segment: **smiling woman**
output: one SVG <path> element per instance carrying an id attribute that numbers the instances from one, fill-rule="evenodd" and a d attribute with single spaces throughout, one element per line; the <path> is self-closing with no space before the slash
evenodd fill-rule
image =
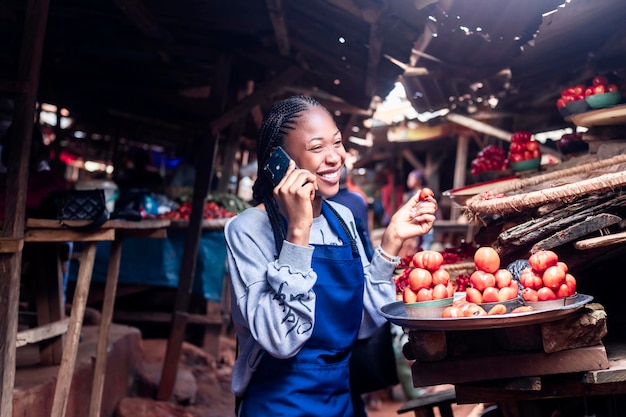
<path id="1" fill-rule="evenodd" d="M 233 298 L 233 321 L 240 347 L 239 354 L 233 369 L 232 388 L 239 400 L 239 416 L 304 416 L 314 409 L 318 415 L 347 416 L 364 416 L 363 403 L 354 408 L 350 382 L 350 359 L 356 339 L 367 339 L 386 323 L 378 312 L 381 307 L 395 300 L 395 285 L 391 275 L 399 262 L 398 252 L 405 240 L 427 233 L 432 227 L 437 206 L 433 197 L 419 203 L 419 194 L 394 214 L 370 262 L 358 234 L 355 219 L 347 206 L 325 200 L 338 192 L 341 172 L 346 156 L 340 132 L 331 114 L 314 99 L 304 96 L 294 96 L 274 104 L 264 118 L 257 145 L 258 176 L 253 188 L 255 200 L 260 204 L 241 213 L 226 224 L 225 229 Z M 284 175 L 277 183 L 272 181 L 272 174 L 263 168 L 279 146 L 292 158 Z"/>

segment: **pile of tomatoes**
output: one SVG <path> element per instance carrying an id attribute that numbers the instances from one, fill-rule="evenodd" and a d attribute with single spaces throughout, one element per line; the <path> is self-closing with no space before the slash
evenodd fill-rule
<path id="1" fill-rule="evenodd" d="M 405 283 L 400 284 L 396 280 L 396 287 L 402 287 L 402 298 L 405 303 L 410 303 L 448 298 L 454 296 L 454 287 L 447 270 L 441 268 L 444 261 L 443 255 L 439 252 L 428 250 L 417 252 L 413 257 L 411 263 L 412 267 L 406 269 L 409 270 Z"/>
<path id="2" fill-rule="evenodd" d="M 580 100 L 584 100 L 587 96 L 606 93 L 609 92 L 616 92 L 620 90 L 617 85 L 610 82 L 606 76 L 601 75 L 597 75 L 591 79 L 591 85 L 587 86 L 583 84 L 569 87 L 563 90 L 559 99 L 557 99 L 557 108 L 561 108 L 565 107 L 566 103 Z"/>
<path id="3" fill-rule="evenodd" d="M 538 158 L 541 156 L 538 142 L 534 140 L 530 132 L 522 131 L 514 133 L 511 137 L 511 142 L 508 154 L 508 162 L 518 162 Z"/>
<path id="4" fill-rule="evenodd" d="M 496 170 L 506 170 L 508 167 L 508 161 L 505 156 L 505 151 L 501 148 L 495 145 L 488 145 L 479 152 L 476 158 L 471 161 L 471 175 L 477 175 L 484 172 Z"/>
<path id="5" fill-rule="evenodd" d="M 558 256 L 555 252 L 548 250 L 539 250 L 531 255 L 528 259 L 529 267 L 522 270 L 520 276 L 520 283 L 523 287 L 522 294 L 523 300 L 532 302 L 553 300 L 575 295 L 576 291 L 576 279 L 569 273 L 567 264 L 559 260 Z"/>
<path id="6" fill-rule="evenodd" d="M 229 218 L 235 216 L 235 214 L 213 201 L 209 201 L 205 203 L 203 210 L 203 219 L 214 219 Z M 170 211 L 170 212 L 159 215 L 159 218 L 173 220 L 189 220 L 192 206 L 191 202 L 184 202 L 174 210 Z"/>
<path id="7" fill-rule="evenodd" d="M 496 250 L 489 246 L 485 246 L 477 249 L 474 256 L 474 261 L 476 269 L 470 276 L 470 286 L 466 288 L 466 300 L 477 304 L 498 302 L 502 302 L 514 299 L 518 296 L 519 288 L 518 282 L 513 279 L 513 275 L 508 269 L 500 268 L 500 257 Z"/>

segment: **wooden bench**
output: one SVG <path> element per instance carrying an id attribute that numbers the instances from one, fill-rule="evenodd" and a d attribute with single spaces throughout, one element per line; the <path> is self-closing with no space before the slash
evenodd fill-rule
<path id="1" fill-rule="evenodd" d="M 434 407 L 438 407 L 440 416 L 443 417 L 453 417 L 451 404 L 456 402 L 456 395 L 454 387 L 446 390 L 432 392 L 421 395 L 417 398 L 408 401 L 401 406 L 397 412 L 399 414 L 406 413 L 412 411 L 416 417 L 434 417 Z"/>

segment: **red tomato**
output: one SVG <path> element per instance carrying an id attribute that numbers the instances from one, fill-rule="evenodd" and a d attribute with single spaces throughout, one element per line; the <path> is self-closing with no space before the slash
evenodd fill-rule
<path id="1" fill-rule="evenodd" d="M 526 268 L 521 271 L 520 277 L 520 282 L 525 288 L 529 288 L 537 290 L 543 286 L 542 277 L 535 271 L 531 268 Z"/>
<path id="2" fill-rule="evenodd" d="M 522 290 L 522 297 L 525 301 L 534 302 L 538 301 L 538 295 L 536 290 L 528 287 L 527 287 Z"/>
<path id="3" fill-rule="evenodd" d="M 468 287 L 466 290 L 466 300 L 470 303 L 482 304 L 483 300 L 482 293 L 478 290 L 476 288 Z"/>
<path id="4" fill-rule="evenodd" d="M 409 277 L 409 286 L 413 291 L 417 292 L 425 288 L 430 288 L 432 284 L 432 274 L 427 270 L 422 268 L 416 267 L 410 272 Z"/>
<path id="5" fill-rule="evenodd" d="M 431 288 L 421 288 L 417 293 L 417 300 L 418 302 L 425 301 L 429 301 L 433 299 L 433 293 Z"/>
<path id="6" fill-rule="evenodd" d="M 618 92 L 619 90 L 618 86 L 614 84 L 609 84 L 606 88 L 606 92 Z"/>
<path id="7" fill-rule="evenodd" d="M 595 94 L 593 92 L 593 88 L 591 87 L 587 87 L 584 93 L 585 97 Z"/>
<path id="8" fill-rule="evenodd" d="M 432 298 L 436 300 L 437 299 L 441 299 L 448 298 L 448 290 L 447 285 L 443 284 L 438 284 L 436 285 L 435 285 L 432 291 Z"/>
<path id="9" fill-rule="evenodd" d="M 571 274 L 567 273 L 565 278 L 565 282 L 569 289 L 570 295 L 574 295 L 576 293 L 576 289 L 577 285 L 576 280 Z"/>
<path id="10" fill-rule="evenodd" d="M 449 272 L 444 269 L 438 269 L 433 272 L 432 273 L 432 277 L 433 285 L 443 284 L 444 285 L 448 285 L 450 278 Z"/>
<path id="11" fill-rule="evenodd" d="M 606 92 L 606 86 L 603 84 L 598 84 L 600 85 L 595 85 L 593 88 L 593 94 L 602 94 Z"/>
<path id="12" fill-rule="evenodd" d="M 493 274 L 480 270 L 476 270 L 471 274 L 470 278 L 470 282 L 472 287 L 482 292 L 488 287 L 495 287 L 495 278 Z"/>
<path id="13" fill-rule="evenodd" d="M 455 292 L 455 287 L 452 281 L 449 281 L 447 285 L 448 293 L 448 297 L 453 297 Z"/>
<path id="14" fill-rule="evenodd" d="M 538 272 L 543 272 L 549 267 L 557 264 L 559 260 L 558 256 L 555 252 L 548 250 L 539 250 L 531 255 L 528 260 L 529 263 L 534 270 Z"/>
<path id="15" fill-rule="evenodd" d="M 479 270 L 490 273 L 495 273 L 500 267 L 500 257 L 497 251 L 491 247 L 487 246 L 483 246 L 476 250 L 473 258 L 476 268 Z"/>
<path id="16" fill-rule="evenodd" d="M 558 288 L 558 289 L 556 292 L 556 297 L 559 298 L 564 298 L 574 294 L 570 294 L 568 285 L 564 283 Z"/>
<path id="17" fill-rule="evenodd" d="M 434 196 L 434 192 L 430 188 L 424 187 L 420 192 L 419 200 L 421 201 L 425 201 L 428 200 L 429 197 L 433 197 Z"/>
<path id="18" fill-rule="evenodd" d="M 426 269 L 432 272 L 437 270 L 443 265 L 444 259 L 442 254 L 436 251 L 424 250 L 416 253 L 413 258 L 413 262 L 416 267 Z"/>
<path id="19" fill-rule="evenodd" d="M 442 318 L 453 318 L 464 317 L 464 314 L 460 307 L 454 306 L 449 306 L 445 308 L 444 309 L 442 313 Z"/>
<path id="20" fill-rule="evenodd" d="M 463 309 L 465 318 L 466 317 L 480 316 L 484 316 L 488 313 L 480 306 L 476 303 L 468 303 L 468 305 Z"/>
<path id="21" fill-rule="evenodd" d="M 526 150 L 531 151 L 538 150 L 539 148 L 539 143 L 535 141 L 528 141 L 530 142 L 526 143 Z"/>
<path id="22" fill-rule="evenodd" d="M 512 153 L 514 154 L 510 154 L 508 159 L 509 159 L 510 162 L 519 162 L 523 160 L 523 155 L 518 153 Z"/>
<path id="23" fill-rule="evenodd" d="M 608 80 L 607 77 L 600 75 L 593 77 L 592 81 L 592 85 L 595 86 L 602 85 L 606 85 L 608 84 Z"/>
<path id="24" fill-rule="evenodd" d="M 586 87 L 585 85 L 577 85 L 573 87 L 575 96 L 576 95 L 580 95 L 583 94 Z"/>
<path id="25" fill-rule="evenodd" d="M 553 300 L 557 298 L 553 290 L 547 287 L 543 287 L 537 290 L 538 301 L 542 301 Z"/>
<path id="26" fill-rule="evenodd" d="M 556 265 L 549 267 L 543 272 L 542 277 L 543 285 L 555 291 L 562 285 L 560 284 L 565 284 L 565 280 L 566 274 L 561 267 Z"/>
<path id="27" fill-rule="evenodd" d="M 496 302 L 498 301 L 498 291 L 499 290 L 494 287 L 488 287 L 483 290 L 482 297 L 483 303 L 487 303 Z"/>
<path id="28" fill-rule="evenodd" d="M 506 269 L 500 269 L 495 272 L 494 276 L 496 281 L 496 287 L 499 288 L 509 287 L 513 281 L 511 272 Z"/>
<path id="29" fill-rule="evenodd" d="M 566 263 L 561 261 L 559 261 L 558 263 L 557 261 L 557 266 L 559 266 L 566 274 L 568 271 L 568 267 Z"/>
<path id="30" fill-rule="evenodd" d="M 512 287 L 503 287 L 505 288 L 501 288 L 498 292 L 498 301 L 502 302 L 504 301 L 511 300 L 517 297 L 518 293 L 517 289 L 513 289 Z"/>
<path id="31" fill-rule="evenodd" d="M 413 303 L 417 301 L 417 293 L 414 291 L 409 287 L 405 287 L 402 294 L 403 302 L 406 303 Z"/>
<path id="32" fill-rule="evenodd" d="M 561 108 L 565 107 L 565 101 L 561 98 L 560 97 L 557 101 L 556 106 L 557 104 L 557 108 Z"/>

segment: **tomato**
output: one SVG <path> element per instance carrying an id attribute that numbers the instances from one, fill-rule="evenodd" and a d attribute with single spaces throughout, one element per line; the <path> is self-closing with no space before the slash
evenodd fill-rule
<path id="1" fill-rule="evenodd" d="M 618 92 L 619 90 L 618 86 L 614 84 L 609 84 L 606 88 L 606 92 Z"/>
<path id="2" fill-rule="evenodd" d="M 470 287 L 469 286 L 466 290 L 466 300 L 471 303 L 481 304 L 483 302 L 482 293 L 478 290 L 474 288 Z"/>
<path id="3" fill-rule="evenodd" d="M 527 287 L 522 290 L 522 298 L 526 301 L 533 302 L 537 302 L 538 300 L 538 295 L 536 290 L 528 287 Z"/>
<path id="4" fill-rule="evenodd" d="M 535 271 L 531 268 L 526 268 L 521 271 L 520 277 L 520 282 L 523 287 L 538 290 L 543 284 L 542 277 Z"/>
<path id="5" fill-rule="evenodd" d="M 535 311 L 534 310 L 532 306 L 521 306 L 512 310 L 511 313 L 522 313 Z"/>
<path id="6" fill-rule="evenodd" d="M 576 294 L 576 289 L 577 285 L 576 280 L 571 274 L 567 273 L 565 278 L 565 282 L 569 289 L 570 296 Z"/>
<path id="7" fill-rule="evenodd" d="M 418 302 L 425 301 L 429 301 L 433 300 L 433 296 L 432 289 L 430 288 L 421 288 L 417 293 L 417 297 L 416 297 Z"/>
<path id="8" fill-rule="evenodd" d="M 420 192 L 419 199 L 421 201 L 425 201 L 434 196 L 434 193 L 432 189 L 425 187 L 423 188 L 422 188 Z"/>
<path id="9" fill-rule="evenodd" d="M 489 273 L 493 273 L 497 271 L 500 267 L 500 257 L 498 253 L 494 248 L 487 246 L 483 246 L 476 250 L 473 258 L 475 265 L 478 270 L 484 271 Z"/>
<path id="10" fill-rule="evenodd" d="M 443 309 L 442 316 L 444 318 L 453 318 L 464 317 L 464 314 L 460 307 L 454 306 L 449 306 Z"/>
<path id="11" fill-rule="evenodd" d="M 568 267 L 566 263 L 561 261 L 559 261 L 558 263 L 557 261 L 557 266 L 559 266 L 566 274 L 568 271 Z"/>
<path id="12" fill-rule="evenodd" d="M 501 302 L 514 299 L 518 296 L 518 292 L 517 290 L 510 287 L 505 287 L 500 289 L 499 288 L 497 299 Z"/>
<path id="13" fill-rule="evenodd" d="M 485 303 L 497 302 L 498 301 L 498 291 L 499 290 L 494 287 L 489 287 L 485 288 L 482 294 L 482 302 Z"/>
<path id="14" fill-rule="evenodd" d="M 505 306 L 502 304 L 495 304 L 487 313 L 487 315 L 497 315 L 506 314 L 506 306 Z"/>
<path id="15" fill-rule="evenodd" d="M 570 294 L 569 289 L 569 288 L 566 283 L 564 283 L 557 289 L 556 293 L 556 297 L 559 298 L 564 298 L 574 294 Z"/>
<path id="16" fill-rule="evenodd" d="M 432 292 L 432 298 L 436 300 L 437 299 L 441 299 L 448 298 L 448 290 L 447 285 L 443 284 L 438 284 L 433 287 Z"/>
<path id="17" fill-rule="evenodd" d="M 558 98 L 560 99 L 557 99 L 557 104 L 556 102 L 557 108 L 561 108 L 565 107 L 565 102 L 562 98 Z"/>
<path id="18" fill-rule="evenodd" d="M 608 84 L 608 80 L 607 77 L 600 75 L 593 77 L 592 81 L 592 85 L 594 86 L 603 85 L 603 86 Z"/>
<path id="19" fill-rule="evenodd" d="M 421 268 L 414 268 L 409 275 L 409 285 L 412 290 L 416 292 L 424 288 L 430 288 L 432 284 L 432 274 L 428 270 Z"/>
<path id="20" fill-rule="evenodd" d="M 528 141 L 530 142 L 526 143 L 526 150 L 531 151 L 538 150 L 539 148 L 539 143 L 535 141 Z"/>
<path id="21" fill-rule="evenodd" d="M 443 265 L 444 259 L 442 254 L 438 252 L 434 251 L 427 250 L 423 250 L 416 253 L 413 257 L 412 261 L 415 267 L 426 269 L 432 272 L 437 270 Z"/>
<path id="22" fill-rule="evenodd" d="M 548 268 L 544 271 L 542 275 L 543 285 L 555 291 L 562 285 L 560 284 L 565 284 L 565 278 L 566 274 L 560 266 L 555 265 Z"/>
<path id="23" fill-rule="evenodd" d="M 455 292 L 455 286 L 453 282 L 451 281 L 449 281 L 447 285 L 448 295 L 448 297 L 453 297 Z"/>
<path id="24" fill-rule="evenodd" d="M 417 301 L 417 293 L 414 291 L 409 287 L 405 287 L 402 294 L 402 298 L 404 303 L 413 303 Z"/>
<path id="25" fill-rule="evenodd" d="M 593 88 L 593 93 L 596 94 L 602 94 L 606 92 L 606 86 L 602 84 L 598 85 L 595 85 Z"/>
<path id="26" fill-rule="evenodd" d="M 593 88 L 591 87 L 587 87 L 584 93 L 585 97 L 595 94 L 593 92 Z"/>
<path id="27" fill-rule="evenodd" d="M 519 162 L 523 160 L 523 155 L 518 153 L 514 153 L 509 155 L 509 161 L 512 162 Z"/>
<path id="28" fill-rule="evenodd" d="M 441 284 L 448 285 L 450 278 L 449 272 L 444 269 L 438 269 L 433 272 L 432 273 L 432 281 L 433 285 Z"/>
<path id="29" fill-rule="evenodd" d="M 552 300 L 556 299 L 556 295 L 554 291 L 551 289 L 547 287 L 541 287 L 541 288 L 537 290 L 538 301 L 543 301 Z"/>
<path id="30" fill-rule="evenodd" d="M 480 270 L 476 270 L 471 274 L 470 278 L 470 282 L 472 287 L 482 292 L 488 287 L 495 287 L 495 278 L 493 274 Z"/>
<path id="31" fill-rule="evenodd" d="M 577 85 L 573 87 L 574 93 L 575 95 L 579 95 L 583 94 L 586 87 L 587 86 L 580 84 L 582 85 Z"/>
<path id="32" fill-rule="evenodd" d="M 559 260 L 558 255 L 554 252 L 550 250 L 539 250 L 531 255 L 528 259 L 529 263 L 533 269 L 538 272 L 543 272 L 549 267 L 557 264 Z"/>
<path id="33" fill-rule="evenodd" d="M 509 287 L 512 283 L 513 279 L 511 272 L 506 269 L 499 269 L 495 272 L 494 276 L 496 281 L 496 287 L 499 288 Z"/>
<path id="34" fill-rule="evenodd" d="M 464 316 L 466 317 L 479 316 L 483 316 L 487 315 L 487 312 L 480 306 L 475 303 L 469 303 L 465 309 L 464 310 Z"/>

